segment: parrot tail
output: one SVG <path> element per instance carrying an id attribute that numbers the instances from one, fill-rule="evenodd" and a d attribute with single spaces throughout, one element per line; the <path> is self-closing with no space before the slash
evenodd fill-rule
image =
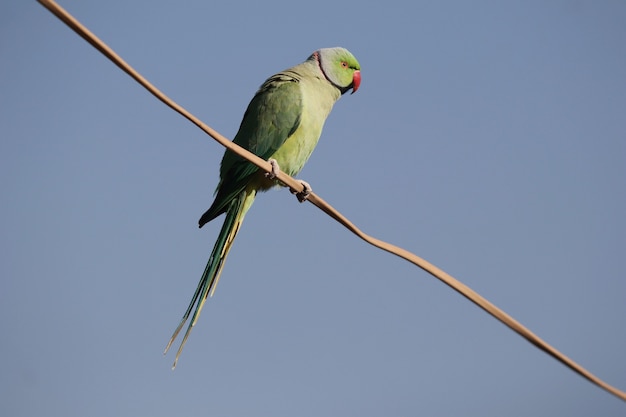
<path id="1" fill-rule="evenodd" d="M 174 332 L 165 349 L 164 354 L 166 354 L 189 317 L 194 306 L 196 306 L 195 310 L 180 346 L 177 352 L 172 368 L 175 368 L 180 355 L 193 327 L 194 327 L 199 317 L 207 298 L 213 296 L 218 282 L 227 256 L 246 213 L 254 201 L 256 194 L 256 189 L 248 188 L 238 195 L 230 204 L 226 212 L 226 217 L 199 283 L 190 303 L 180 323 Z"/>

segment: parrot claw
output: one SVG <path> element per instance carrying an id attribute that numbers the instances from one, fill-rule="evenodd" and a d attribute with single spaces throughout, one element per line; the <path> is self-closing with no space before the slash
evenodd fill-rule
<path id="1" fill-rule="evenodd" d="M 296 195 L 298 201 L 302 203 L 307 200 L 312 190 L 311 186 L 305 181 L 299 180 L 303 187 L 303 189 L 300 193 L 290 188 L 291 193 Z M 277 177 L 280 172 L 280 168 L 278 163 L 275 159 L 271 158 L 272 159 L 268 159 L 268 163 L 270 163 L 271 167 L 271 172 L 265 173 L 265 177 L 271 180 L 273 180 Z"/>
<path id="2" fill-rule="evenodd" d="M 308 198 L 312 190 L 311 186 L 306 181 L 300 180 L 298 181 L 303 185 L 303 189 L 300 193 L 294 190 L 290 190 L 292 194 L 295 194 L 299 202 L 301 203 L 305 202 Z"/>
<path id="3" fill-rule="evenodd" d="M 274 159 L 269 159 L 268 161 L 270 164 L 272 168 L 271 172 L 267 173 L 265 173 L 266 178 L 270 179 L 271 180 L 275 179 L 280 171 L 280 168 L 278 162 Z"/>

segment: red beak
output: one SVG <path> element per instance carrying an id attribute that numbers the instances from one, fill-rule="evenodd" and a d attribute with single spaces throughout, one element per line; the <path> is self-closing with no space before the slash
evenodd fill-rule
<path id="1" fill-rule="evenodd" d="M 356 70 L 353 75 L 352 92 L 351 94 L 354 94 L 358 89 L 360 85 L 361 81 L 361 75 L 360 70 Z"/>

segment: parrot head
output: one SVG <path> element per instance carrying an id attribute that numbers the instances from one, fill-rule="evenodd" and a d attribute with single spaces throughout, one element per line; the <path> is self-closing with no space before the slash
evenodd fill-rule
<path id="1" fill-rule="evenodd" d="M 338 47 L 332 48 L 323 48 L 313 53 L 310 59 L 315 59 L 318 63 L 321 70 L 324 75 L 329 82 L 337 87 L 343 94 L 352 88 L 352 93 L 357 91 L 361 83 L 360 65 L 356 59 L 347 49 Z"/>

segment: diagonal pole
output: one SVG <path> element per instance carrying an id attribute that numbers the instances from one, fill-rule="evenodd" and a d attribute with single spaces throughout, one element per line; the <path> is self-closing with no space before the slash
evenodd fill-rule
<path id="1" fill-rule="evenodd" d="M 406 250 L 368 235 L 363 232 L 340 213 L 318 196 L 311 192 L 308 200 L 360 238 L 378 248 L 400 257 L 412 263 L 441 281 L 468 299 L 531 343 L 587 380 L 626 402 L 626 393 L 608 384 L 546 342 L 512 317 L 476 292 L 444 271 L 425 260 Z M 50 0 L 37 0 L 47 9 L 134 79 L 158 99 L 194 124 L 226 148 L 245 158 L 268 173 L 272 173 L 272 166 L 266 161 L 235 144 L 211 128 L 181 106 L 172 100 L 143 77 L 102 41 L 54 1 Z M 302 192 L 304 188 L 302 184 L 284 173 L 280 172 L 275 176 L 293 191 Z"/>

